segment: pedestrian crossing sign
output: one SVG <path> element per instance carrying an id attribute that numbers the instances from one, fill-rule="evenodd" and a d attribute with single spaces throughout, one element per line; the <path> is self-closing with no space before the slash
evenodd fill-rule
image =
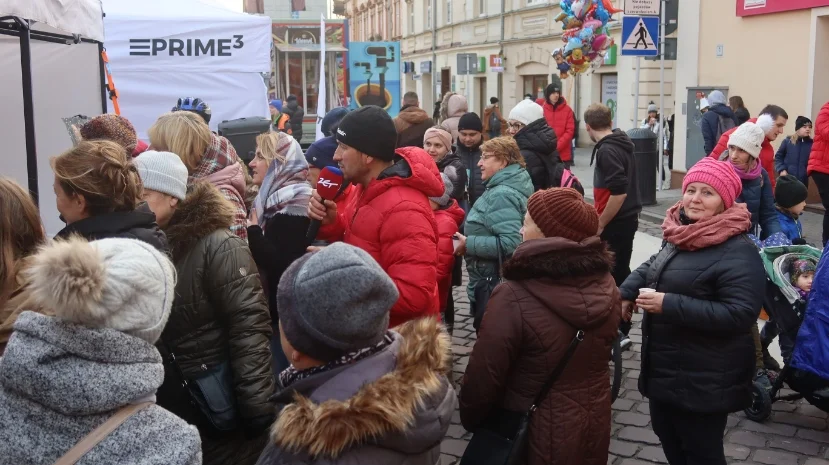
<path id="1" fill-rule="evenodd" d="M 634 16 L 623 16 L 622 33 L 622 56 L 658 56 L 659 52 L 658 40 L 659 40 L 659 17 Z"/>

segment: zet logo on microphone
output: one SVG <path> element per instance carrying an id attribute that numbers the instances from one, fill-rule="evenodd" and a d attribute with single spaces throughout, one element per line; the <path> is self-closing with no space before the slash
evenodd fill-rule
<path id="1" fill-rule="evenodd" d="M 326 188 L 338 187 L 340 184 L 333 181 L 334 180 L 326 179 L 320 177 L 318 183 L 318 185 L 320 185 Z"/>

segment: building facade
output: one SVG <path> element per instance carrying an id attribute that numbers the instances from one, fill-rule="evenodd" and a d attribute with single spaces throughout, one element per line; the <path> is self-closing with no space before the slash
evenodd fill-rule
<path id="1" fill-rule="evenodd" d="M 345 0 L 344 4 L 345 16 L 350 26 L 349 42 L 383 42 L 398 41 L 402 36 L 401 22 L 405 4 L 405 0 Z"/>
<path id="2" fill-rule="evenodd" d="M 551 52 L 562 46 L 562 24 L 554 20 L 561 11 L 558 0 L 406 0 L 405 4 L 402 43 L 403 62 L 413 63 L 404 79 L 404 91 L 416 91 L 425 107 L 439 100 L 448 91 L 464 94 L 469 102 L 469 110 L 482 114 L 491 97 L 497 97 L 506 116 L 511 108 L 527 94 L 540 98 L 553 73 L 559 74 Z M 659 62 L 641 60 L 640 97 L 638 104 L 634 103 L 636 58 L 622 57 L 615 49 L 610 53 L 608 62 L 593 73 L 563 79 L 563 94 L 574 110 L 578 121 L 589 103 L 601 101 L 613 108 L 616 126 L 625 130 L 638 126 L 644 118 L 650 101 L 659 102 Z M 673 85 L 675 78 L 673 62 L 667 61 L 665 76 L 665 114 L 673 105 Z M 458 67 L 465 68 L 467 63 L 458 63 L 458 54 L 475 54 L 477 68 L 471 75 L 458 75 Z M 616 44 L 621 44 L 621 13 L 617 13 L 610 28 Z M 589 144 L 586 133 L 580 123 L 579 145 Z M 613 5 L 622 6 L 622 0 L 614 0 Z"/>

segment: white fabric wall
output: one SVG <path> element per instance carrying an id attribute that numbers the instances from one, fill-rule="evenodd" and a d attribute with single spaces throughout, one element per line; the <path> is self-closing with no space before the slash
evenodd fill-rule
<path id="1" fill-rule="evenodd" d="M 102 112 L 99 58 L 97 45 L 84 43 L 69 45 L 32 41 L 32 58 L 33 92 L 41 217 L 49 235 L 53 235 L 65 226 L 58 218 L 52 185 L 54 178 L 49 163 L 50 158 L 71 147 L 71 140 L 61 118 L 81 114 L 94 117 Z M 0 101 L 2 108 L 0 115 L 0 138 L 3 142 L 0 152 L 0 175 L 13 178 L 23 186 L 28 188 L 28 182 L 19 45 L 19 41 L 16 37 L 0 36 Z"/>

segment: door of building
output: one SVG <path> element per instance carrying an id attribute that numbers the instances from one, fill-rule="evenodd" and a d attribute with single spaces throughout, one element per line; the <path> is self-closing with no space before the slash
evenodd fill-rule
<path id="1" fill-rule="evenodd" d="M 614 129 L 618 127 L 617 122 L 618 84 L 618 74 L 615 73 L 601 74 L 601 102 L 611 110 L 613 126 Z"/>
<path id="2" fill-rule="evenodd" d="M 484 78 L 477 79 L 478 83 L 478 88 L 479 116 L 483 118 L 485 108 L 488 103 L 487 90 L 487 77 L 482 77 Z"/>
<path id="3" fill-rule="evenodd" d="M 445 94 L 451 90 L 451 68 L 445 68 L 441 70 L 441 93 L 439 97 L 441 99 Z"/>
<path id="4" fill-rule="evenodd" d="M 687 117 L 686 134 L 686 169 L 690 169 L 693 165 L 706 156 L 704 145 L 704 139 L 701 130 L 701 124 L 702 114 L 700 110 L 700 100 L 707 97 L 713 90 L 720 90 L 728 98 L 728 87 L 687 87 L 686 113 Z"/>

